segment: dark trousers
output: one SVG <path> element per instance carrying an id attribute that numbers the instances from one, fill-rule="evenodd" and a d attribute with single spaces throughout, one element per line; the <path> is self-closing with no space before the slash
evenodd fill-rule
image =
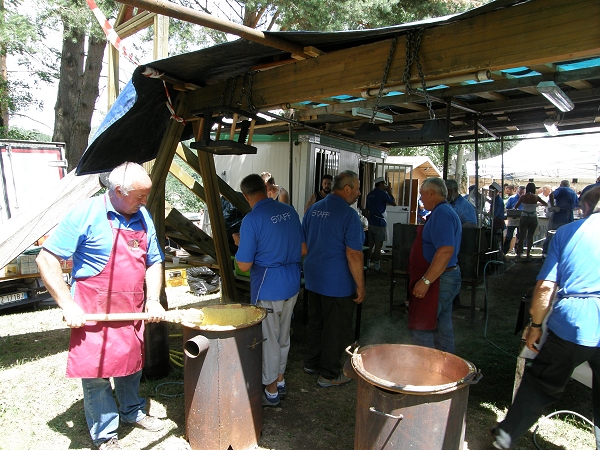
<path id="1" fill-rule="evenodd" d="M 566 341 L 549 332 L 548 338 L 530 367 L 526 369 L 513 404 L 509 408 L 506 418 L 499 424 L 499 428 L 509 434 L 511 438 L 511 449 L 516 442 L 538 419 L 543 413 L 545 408 L 559 400 L 562 395 L 574 369 L 583 362 L 588 361 L 593 371 L 593 382 L 592 395 L 596 442 L 596 449 L 600 450 L 600 375 L 600 348 L 594 347 L 586 347 Z"/>
<path id="2" fill-rule="evenodd" d="M 510 244 L 512 240 L 515 230 L 517 230 L 517 239 L 519 236 L 518 231 L 518 227 L 512 226 L 507 226 L 506 230 L 506 234 L 503 245 L 503 253 L 506 254 L 509 252 L 510 248 Z"/>
<path id="3" fill-rule="evenodd" d="M 329 297 L 310 291 L 308 299 L 308 313 L 309 319 L 307 329 L 307 348 L 305 362 L 305 368 L 319 370 L 321 376 L 327 379 L 333 379 L 340 375 L 342 368 L 341 360 L 347 346 L 353 342 L 352 321 L 355 305 L 352 297 Z"/>

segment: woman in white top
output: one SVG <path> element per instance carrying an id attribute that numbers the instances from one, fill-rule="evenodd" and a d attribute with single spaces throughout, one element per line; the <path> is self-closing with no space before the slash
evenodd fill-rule
<path id="1" fill-rule="evenodd" d="M 522 253 L 525 243 L 527 243 L 527 248 L 526 261 L 530 261 L 531 257 L 530 253 L 533 245 L 533 237 L 538 224 L 537 211 L 537 205 L 540 204 L 547 207 L 547 203 L 536 194 L 536 188 L 534 183 L 528 183 L 526 186 L 525 193 L 519 199 L 513 209 L 517 209 L 522 205 L 523 207 L 519 224 L 519 241 L 516 246 L 518 256 Z"/>

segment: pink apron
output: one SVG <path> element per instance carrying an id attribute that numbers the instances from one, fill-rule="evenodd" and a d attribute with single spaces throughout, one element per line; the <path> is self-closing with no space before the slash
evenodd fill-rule
<path id="1" fill-rule="evenodd" d="M 108 262 L 102 271 L 95 276 L 77 279 L 75 287 L 74 300 L 87 313 L 104 313 L 142 312 L 144 305 L 144 284 L 146 268 L 147 239 L 145 230 L 135 231 L 114 228 L 111 223 L 113 235 L 113 245 Z M 144 321 L 123 321 L 121 322 L 106 322 L 88 323 L 84 327 L 72 329 L 67 366 L 67 377 L 78 378 L 104 378 L 129 375 L 143 369 L 144 347 L 143 343 Z"/>
<path id="2" fill-rule="evenodd" d="M 408 320 L 408 328 L 412 330 L 433 330 L 437 328 L 437 318 L 438 302 L 440 282 L 439 278 L 432 282 L 426 294 L 423 298 L 417 298 L 412 293 L 414 287 L 418 281 L 422 278 L 429 268 L 430 264 L 424 257 L 422 249 L 422 235 L 424 226 L 417 226 L 417 235 L 411 249 L 409 260 L 409 290 L 410 294 Z"/>

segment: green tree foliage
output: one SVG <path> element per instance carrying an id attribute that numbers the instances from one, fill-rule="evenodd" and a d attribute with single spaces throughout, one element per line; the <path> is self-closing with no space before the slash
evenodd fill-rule
<path id="1" fill-rule="evenodd" d="M 196 213 L 204 208 L 204 202 L 183 185 L 179 180 L 169 173 L 166 180 L 165 191 L 165 200 L 182 213 Z M 174 161 L 181 166 L 186 173 L 194 178 L 198 183 L 202 184 L 202 178 L 194 171 L 176 155 Z"/>
<path id="2" fill-rule="evenodd" d="M 45 65 L 33 71 L 31 61 L 35 56 L 42 62 L 49 60 L 51 55 L 44 52 L 41 44 L 43 37 L 33 19 L 23 12 L 23 8 L 20 2 L 12 0 L 0 0 L 0 136 L 6 138 L 16 138 L 9 133 L 9 117 L 31 106 L 36 106 L 36 100 L 32 92 L 39 83 L 47 81 L 48 76 Z M 8 57 L 17 58 L 19 70 L 29 72 L 30 76 L 23 78 L 17 78 L 7 71 L 6 62 Z M 38 101 L 37 106 L 42 107 Z"/>

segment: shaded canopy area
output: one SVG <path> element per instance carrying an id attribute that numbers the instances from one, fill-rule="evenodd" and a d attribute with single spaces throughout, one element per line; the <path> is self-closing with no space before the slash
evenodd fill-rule
<path id="1" fill-rule="evenodd" d="M 463 14 L 380 29 L 330 33 L 308 32 L 265 33 L 302 46 L 313 58 L 296 60 L 291 53 L 244 39 L 153 62 L 135 70 L 132 82 L 135 89 L 124 90 L 78 165 L 78 174 L 105 171 L 128 159 L 143 162 L 155 157 L 170 115 L 165 105 L 167 99 L 162 80 L 144 77 L 141 73 L 150 67 L 163 75 L 174 103 L 183 92 L 188 96 L 183 118 L 188 121 L 180 139 L 191 138 L 190 120 L 196 120 L 194 110 L 222 104 L 260 111 L 286 109 L 290 119 L 277 119 L 256 127 L 254 134 L 287 133 L 291 122 L 297 131 L 304 129 L 351 138 L 369 118 L 354 116 L 353 108 L 377 109 L 391 118 L 391 123 L 382 123 L 381 131 L 418 132 L 433 114 L 446 122 L 448 142 L 472 142 L 475 137 L 492 139 L 545 131 L 544 122 L 549 119 L 556 122 L 561 131 L 600 126 L 600 27 L 589 26 L 589 17 L 600 17 L 600 3 L 594 0 L 533 0 L 526 2 L 515 0 L 498 0 Z M 575 106 L 572 111 L 561 113 L 535 88 L 542 81 L 552 81 L 570 97 Z M 390 147 L 421 145 L 394 135 L 389 139 L 377 140 L 378 144 Z M 427 88 L 424 92 L 415 62 L 405 76 L 408 43 L 410 57 L 418 56 Z M 377 98 L 386 67 L 388 71 L 383 97 Z M 438 144 L 447 140 L 435 138 Z M 404 85 L 408 78 L 410 90 Z"/>

